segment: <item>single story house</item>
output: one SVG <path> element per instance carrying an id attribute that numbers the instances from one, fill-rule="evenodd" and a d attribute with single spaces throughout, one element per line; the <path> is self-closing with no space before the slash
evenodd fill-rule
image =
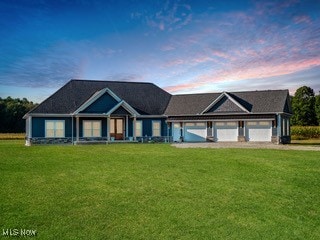
<path id="1" fill-rule="evenodd" d="M 45 143 L 70 143 L 77 144 L 90 141 L 101 142 L 124 141 L 189 142 L 203 142 L 207 141 L 218 142 L 261 142 L 290 143 L 290 122 L 291 110 L 288 90 L 277 90 L 234 92 L 172 95 L 154 84 L 141 82 L 97 81 L 88 80 L 71 80 L 56 92 L 24 116 L 26 120 L 26 144 Z"/>

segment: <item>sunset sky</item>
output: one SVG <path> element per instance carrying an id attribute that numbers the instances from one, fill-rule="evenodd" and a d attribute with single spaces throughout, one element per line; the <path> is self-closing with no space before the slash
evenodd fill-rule
<path id="1" fill-rule="evenodd" d="M 289 89 L 292 94 L 299 86 L 306 85 L 312 87 L 317 94 L 320 89 L 320 0 L 288 0 L 278 1 L 264 0 L 260 1 L 194 0 L 186 1 L 180 0 L 125 0 L 0 0 L 0 97 L 25 97 L 36 102 L 42 101 L 71 79 L 83 79 L 152 82 L 173 94 L 209 92 L 256 90 L 267 89 Z"/>

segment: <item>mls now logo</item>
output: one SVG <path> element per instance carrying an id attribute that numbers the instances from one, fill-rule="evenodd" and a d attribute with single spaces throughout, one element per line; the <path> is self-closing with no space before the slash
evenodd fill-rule
<path id="1" fill-rule="evenodd" d="M 13 237 L 32 237 L 36 236 L 37 232 L 36 230 L 28 229 L 3 229 L 2 234 L 2 236 Z"/>

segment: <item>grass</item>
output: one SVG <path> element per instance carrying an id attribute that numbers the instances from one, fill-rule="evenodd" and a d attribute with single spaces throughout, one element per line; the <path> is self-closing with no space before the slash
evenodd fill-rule
<path id="1" fill-rule="evenodd" d="M 319 152 L 248 149 L 177 149 L 165 144 L 123 144 L 80 146 L 41 146 L 23 147 L 23 141 L 0 141 L 0 227 L 4 229 L 24 228 L 37 230 L 39 239 L 320 239 L 320 157 Z"/>

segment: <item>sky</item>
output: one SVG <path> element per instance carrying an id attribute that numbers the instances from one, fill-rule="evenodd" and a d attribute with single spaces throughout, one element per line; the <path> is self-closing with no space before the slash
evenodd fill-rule
<path id="1" fill-rule="evenodd" d="M 320 0 L 202 0 L 40 0 L 0 0 L 0 97 L 26 98 L 39 103 L 56 91 L 71 79 L 151 82 L 163 88 L 172 94 L 277 89 L 288 89 L 292 95 L 302 85 L 310 86 L 317 94 L 320 89 Z"/>

